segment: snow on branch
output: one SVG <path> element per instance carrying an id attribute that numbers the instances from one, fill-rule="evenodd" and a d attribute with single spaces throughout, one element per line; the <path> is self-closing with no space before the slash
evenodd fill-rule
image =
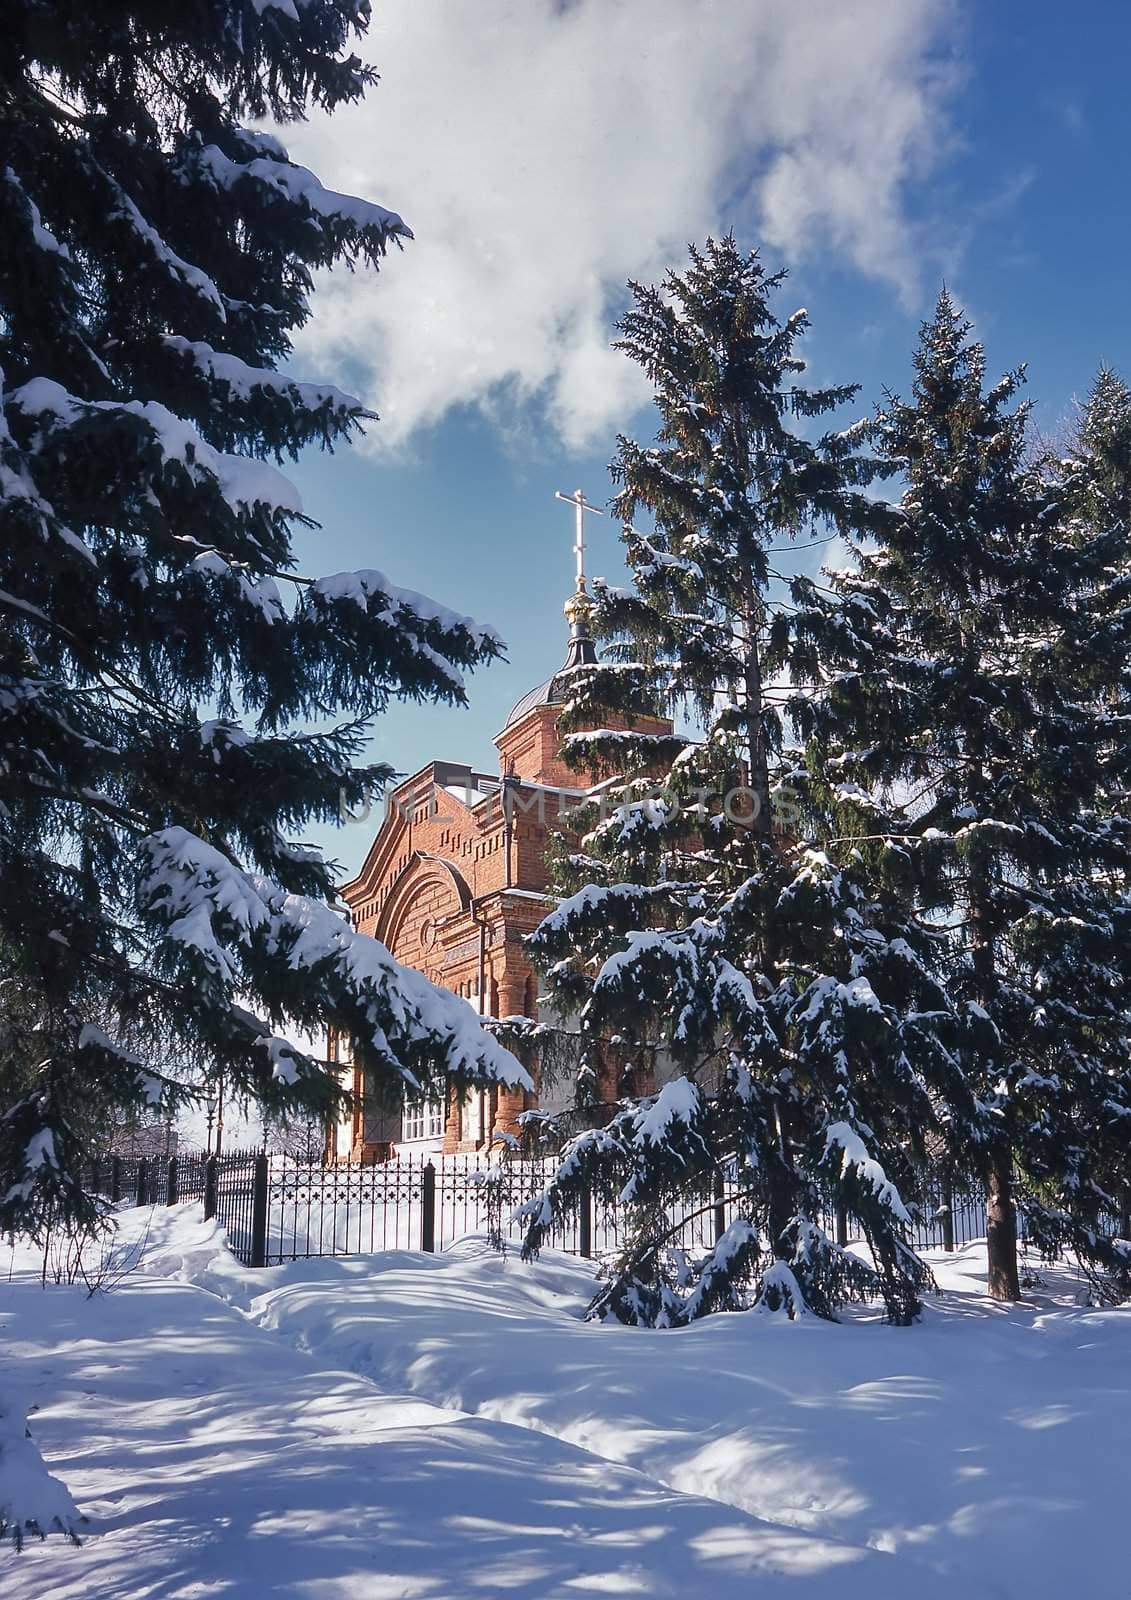
<path id="1" fill-rule="evenodd" d="M 537 944 L 549 950 L 568 947 L 569 941 L 581 929 L 592 927 L 633 931 L 633 924 L 643 920 L 648 907 L 657 903 L 664 905 L 688 897 L 688 886 L 678 880 L 651 885 L 644 885 L 625 882 L 607 885 L 589 884 L 566 898 L 542 920 L 533 937 Z"/>
<path id="2" fill-rule="evenodd" d="M 870 1155 L 859 1134 L 847 1122 L 839 1121 L 829 1125 L 825 1133 L 825 1152 L 826 1158 L 836 1150 L 842 1152 L 840 1167 L 842 1177 L 855 1168 L 862 1183 L 870 1187 L 876 1198 L 900 1223 L 910 1227 L 913 1221 L 895 1186 L 888 1178 L 881 1164 Z"/>
<path id="3" fill-rule="evenodd" d="M 548 1232 L 577 1205 L 580 1191 L 589 1178 L 600 1175 L 609 1159 L 615 1160 L 624 1154 L 623 1132 L 624 1114 L 620 1114 L 611 1128 L 596 1127 L 584 1129 L 567 1142 L 561 1154 L 556 1172 L 547 1188 L 524 1202 L 514 1211 L 514 1220 L 524 1222 L 528 1230 L 523 1246 L 524 1260 L 536 1256 Z"/>
<path id="4" fill-rule="evenodd" d="M 396 626 L 410 625 L 414 622 L 434 624 L 445 633 L 466 632 L 477 647 L 490 646 L 502 648 L 502 640 L 493 628 L 451 610 L 421 593 L 396 586 L 380 571 L 369 569 L 328 575 L 315 581 L 311 588 L 311 594 L 326 602 L 351 601 L 369 614 Z"/>
<path id="5" fill-rule="evenodd" d="M 688 746 L 689 740 L 681 734 L 643 732 L 630 729 L 617 729 L 601 727 L 565 735 L 561 742 L 564 751 L 576 747 L 587 749 L 599 742 L 611 746 L 620 747 L 632 753 L 639 751 L 665 754 L 673 750 L 681 751 Z"/>
<path id="6" fill-rule="evenodd" d="M 814 980 L 804 992 L 802 1000 L 807 1002 L 804 1009 L 799 1011 L 795 1018 L 800 1025 L 822 1021 L 833 1007 L 867 1011 L 883 1017 L 884 1009 L 867 978 L 859 976 L 844 984 L 828 974 Z"/>
<path id="7" fill-rule="evenodd" d="M 356 931 L 324 902 L 286 891 L 266 876 L 243 871 L 227 855 L 181 827 L 169 827 L 142 842 L 147 865 L 142 884 L 143 900 L 161 919 L 168 942 L 188 953 L 227 989 L 238 985 L 260 957 L 270 968 L 307 977 L 323 996 L 327 1017 L 348 1017 L 351 1031 L 409 1084 L 416 1085 L 414 1066 L 427 1059 L 457 1078 L 531 1089 L 532 1081 L 520 1063 L 480 1026 L 478 1015 L 466 1001 L 395 961 L 383 944 Z M 269 1041 L 267 1047 L 275 1078 L 289 1083 L 302 1064 L 292 1047 L 276 1050 Z"/>
<path id="8" fill-rule="evenodd" d="M 724 1309 L 739 1309 L 742 1303 L 739 1286 L 756 1273 L 762 1261 L 763 1245 L 757 1228 L 744 1216 L 733 1220 L 708 1253 L 701 1266 L 698 1281 L 682 1308 L 680 1320 L 689 1323 L 713 1311 Z"/>
<path id="9" fill-rule="evenodd" d="M 22 502 L 27 515 L 31 518 L 41 538 L 57 537 L 91 566 L 98 567 L 97 559 L 82 538 L 61 523 L 52 504 L 44 498 L 27 470 L 23 457 L 11 435 L 6 416 L 0 408 L 0 502 L 7 502 L 9 507 L 18 502 Z M 3 399 L 3 375 L 0 371 L 0 400 Z"/>
<path id="10" fill-rule="evenodd" d="M 201 269 L 186 261 L 169 248 L 156 229 L 146 221 L 130 197 L 115 184 L 118 199 L 110 214 L 126 222 L 158 262 L 172 277 L 181 282 L 214 306 L 221 321 L 226 321 L 226 312 L 223 300 L 213 280 Z"/>
<path id="11" fill-rule="evenodd" d="M 88 1022 L 81 1027 L 77 1042 L 77 1053 L 86 1056 L 91 1071 L 110 1065 L 133 1083 L 139 1097 L 153 1110 L 161 1104 L 166 1087 L 165 1080 L 147 1069 L 139 1056 L 121 1046 L 96 1025 Z"/>
<path id="12" fill-rule="evenodd" d="M 231 190 L 241 183 L 252 183 L 275 191 L 294 203 L 304 205 L 317 217 L 361 230 L 378 230 L 383 234 L 413 239 L 412 231 L 398 214 L 371 202 L 325 188 L 314 173 L 302 166 L 266 156 L 257 157 L 246 163 L 235 162 L 215 145 L 207 145 L 198 152 L 196 165 L 218 189 Z"/>
<path id="13" fill-rule="evenodd" d="M 809 1306 L 796 1276 L 786 1261 L 779 1259 L 773 1262 L 763 1276 L 755 1310 L 760 1314 L 782 1314 L 786 1320 L 795 1321 L 809 1313 Z"/>
<path id="14" fill-rule="evenodd" d="M 10 392 L 8 403 L 22 412 L 69 427 L 93 414 L 129 416 L 141 419 L 149 429 L 163 463 L 180 463 L 195 481 L 214 479 L 223 497 L 232 508 L 262 505 L 272 510 L 295 514 L 303 512 L 299 492 L 282 473 L 268 463 L 243 456 L 217 451 L 207 444 L 190 424 L 156 401 L 82 401 L 54 380 L 38 377 Z"/>
<path id="15" fill-rule="evenodd" d="M 505 646 L 494 629 L 453 611 L 421 593 L 396 586 L 380 571 L 369 569 L 328 575 L 315 580 L 305 591 L 301 603 L 322 629 L 331 623 L 347 633 L 357 630 L 350 614 L 356 607 L 367 621 L 381 624 L 396 632 L 401 647 L 429 666 L 457 697 L 464 694 L 464 680 L 459 666 L 500 654 Z"/>
<path id="16" fill-rule="evenodd" d="M 309 1060 L 308 1056 L 290 1041 L 278 1035 L 265 1034 L 256 1041 L 256 1047 L 264 1051 L 270 1064 L 273 1079 L 281 1084 L 292 1085 L 297 1082 Z"/>
<path id="17" fill-rule="evenodd" d="M 660 549 L 659 544 L 633 529 L 629 555 L 630 560 L 641 582 L 645 582 L 662 572 L 678 572 L 701 582 L 705 581 L 703 570 L 698 562 L 674 556 Z"/>
<path id="18" fill-rule="evenodd" d="M 2 175 L 6 182 L 17 190 L 27 209 L 33 241 L 39 249 L 58 256 L 63 260 L 68 261 L 72 259 L 68 246 L 58 240 L 55 236 L 43 223 L 41 214 L 37 206 L 25 189 L 16 173 L 9 165 L 4 170 Z"/>
<path id="19" fill-rule="evenodd" d="M 257 390 L 281 395 L 313 411 L 326 406 L 336 410 L 361 413 L 365 408 L 361 400 L 333 386 L 299 381 L 271 368 L 254 367 L 232 354 L 217 350 L 204 341 L 190 341 L 180 335 L 162 335 L 162 341 L 167 348 L 189 360 L 208 379 L 225 385 L 232 399 L 249 400 Z"/>
<path id="20" fill-rule="evenodd" d="M 8 1189 L 3 1198 L 4 1205 L 10 1204 L 13 1200 L 29 1198 L 42 1174 L 58 1175 L 61 1170 L 52 1130 L 47 1127 L 38 1127 L 31 1135 L 24 1146 L 23 1153 L 24 1176 Z M 12 1118 L 12 1112 L 5 1112 L 5 1120 Z"/>
<path id="21" fill-rule="evenodd" d="M 234 583 L 239 600 L 270 623 L 284 621 L 286 613 L 277 585 L 271 576 L 251 576 L 242 563 L 228 561 L 215 550 L 205 550 L 190 563 L 191 571 Z"/>
<path id="22" fill-rule="evenodd" d="M 77 1531 L 83 1519 L 71 1495 L 61 1480 L 49 1473 L 27 1427 L 23 1410 L 15 1405 L 10 1398 L 0 1395 L 0 1542 L 11 1540 L 19 1550 L 28 1537 L 46 1538 L 49 1533 L 61 1533 L 76 1545 L 80 1542 Z"/>
<path id="23" fill-rule="evenodd" d="M 663 1145 L 669 1141 L 674 1123 L 678 1121 L 690 1127 L 698 1118 L 701 1108 L 701 1096 L 698 1087 L 688 1077 L 677 1077 L 664 1084 L 652 1102 L 643 1106 L 635 1117 L 633 1140 L 638 1145 Z"/>

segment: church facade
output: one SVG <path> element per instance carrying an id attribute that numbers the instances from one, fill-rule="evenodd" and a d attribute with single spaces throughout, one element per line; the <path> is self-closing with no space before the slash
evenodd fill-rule
<path id="1" fill-rule="evenodd" d="M 579 560 L 577 589 L 565 606 L 571 634 L 563 667 L 516 702 L 496 740 L 497 761 L 489 771 L 438 758 L 403 781 L 388 797 L 385 813 L 359 874 L 341 890 L 354 927 L 379 939 L 397 960 L 462 996 L 484 1017 L 537 1016 L 538 981 L 522 943 L 550 908 L 547 849 L 554 835 L 571 836 L 570 816 L 591 791 L 593 775 L 574 772 L 561 761 L 557 721 L 565 691 L 562 672 L 597 660 L 588 625 L 589 604 Z M 538 1093 L 494 1089 L 381 1111 L 366 1101 L 361 1073 L 342 1062 L 355 1105 L 351 1118 L 331 1131 L 331 1157 L 381 1161 L 398 1152 L 463 1152 L 487 1149 L 497 1136 L 518 1134 L 521 1114 L 540 1105 Z M 657 718 L 637 722 L 645 732 L 670 732 L 671 722 Z M 602 1084 L 602 1097 L 616 1099 L 616 1083 Z"/>

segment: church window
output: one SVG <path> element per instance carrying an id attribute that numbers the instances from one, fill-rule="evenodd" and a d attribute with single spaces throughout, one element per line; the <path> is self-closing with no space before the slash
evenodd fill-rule
<path id="1" fill-rule="evenodd" d="M 401 1139 L 405 1141 L 442 1137 L 444 1130 L 444 1108 L 442 1102 L 435 1100 L 418 1099 L 406 1100 L 403 1108 Z"/>

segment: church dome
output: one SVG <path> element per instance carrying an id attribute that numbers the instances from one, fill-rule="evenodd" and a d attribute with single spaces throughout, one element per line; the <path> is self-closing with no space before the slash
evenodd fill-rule
<path id="1" fill-rule="evenodd" d="M 577 666 L 597 664 L 596 648 L 589 634 L 589 626 L 593 603 L 586 591 L 584 578 L 579 572 L 577 589 L 567 600 L 563 609 L 570 626 L 570 636 L 566 660 L 557 672 L 526 693 L 514 704 L 504 724 L 504 731 L 537 707 L 562 704 L 566 697 L 564 684 L 559 681 L 563 673 Z"/>
<path id="2" fill-rule="evenodd" d="M 510 727 L 533 709 L 540 706 L 562 704 L 565 695 L 558 683 L 558 674 L 555 674 L 527 692 L 516 701 L 505 721 L 504 728 Z"/>

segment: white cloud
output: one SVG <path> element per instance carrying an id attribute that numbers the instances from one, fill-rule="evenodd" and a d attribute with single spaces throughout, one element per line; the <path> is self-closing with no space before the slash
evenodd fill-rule
<path id="1" fill-rule="evenodd" d="M 352 374 L 384 420 L 369 436 L 375 448 L 396 446 L 458 404 L 498 408 L 538 397 L 567 446 L 578 448 L 624 419 L 644 390 L 635 368 L 609 350 L 610 324 L 628 276 L 650 280 L 684 257 L 685 243 L 733 225 L 743 238 L 758 238 L 773 265 L 829 251 L 908 296 L 916 285 L 916 242 L 905 212 L 906 190 L 945 142 L 946 81 L 935 56 L 952 14 L 947 0 L 539 0 L 379 0 L 365 52 L 383 76 L 364 104 L 289 131 L 292 152 L 334 185 L 402 211 L 417 237 L 375 277 L 336 273 L 321 284 L 303 355 Z"/>

